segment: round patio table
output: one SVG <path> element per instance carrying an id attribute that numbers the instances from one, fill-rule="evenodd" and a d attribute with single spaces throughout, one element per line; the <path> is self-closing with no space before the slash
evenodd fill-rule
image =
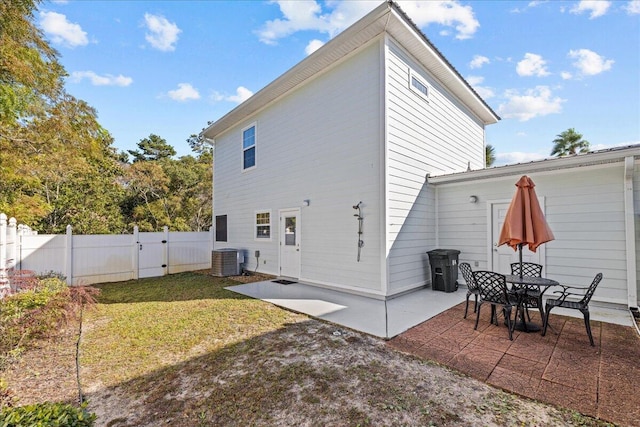
<path id="1" fill-rule="evenodd" d="M 520 321 L 516 321 L 514 329 L 525 332 L 536 332 L 541 330 L 541 326 L 531 322 L 526 322 L 524 314 L 524 301 L 526 300 L 527 294 L 528 286 L 537 286 L 540 290 L 541 295 L 551 286 L 558 286 L 560 283 L 554 280 L 540 277 L 513 275 L 505 275 L 506 282 L 519 285 L 529 285 L 520 289 L 524 292 L 518 292 L 518 304 L 516 312 L 516 317 L 520 311 Z"/>

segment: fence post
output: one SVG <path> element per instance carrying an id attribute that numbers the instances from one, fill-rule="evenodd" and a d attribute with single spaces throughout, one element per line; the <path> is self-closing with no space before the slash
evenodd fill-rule
<path id="1" fill-rule="evenodd" d="M 165 275 L 169 274 L 169 231 L 168 226 L 164 226 L 163 229 L 164 234 L 163 241 L 163 275 Z"/>
<path id="2" fill-rule="evenodd" d="M 132 251 L 132 279 L 135 280 L 139 279 L 139 230 L 137 225 L 133 228 L 132 243 L 132 247 L 131 245 Z"/>
<path id="3" fill-rule="evenodd" d="M 0 213 L 0 294 L 4 294 L 5 292 L 9 290 L 9 284 L 7 272 L 6 268 L 7 264 L 7 253 L 6 249 L 7 243 L 7 217 L 5 213 Z"/>
<path id="4" fill-rule="evenodd" d="M 7 231 L 7 260 L 6 269 L 9 271 L 16 268 L 17 263 L 17 255 L 18 253 L 17 248 L 18 244 L 17 233 L 17 220 L 13 217 L 9 219 Z"/>
<path id="5" fill-rule="evenodd" d="M 66 237 L 65 252 L 66 250 L 65 259 L 65 275 L 67 279 L 67 282 L 70 286 L 74 286 L 73 279 L 73 243 L 72 226 L 67 224 L 66 231 Z"/>

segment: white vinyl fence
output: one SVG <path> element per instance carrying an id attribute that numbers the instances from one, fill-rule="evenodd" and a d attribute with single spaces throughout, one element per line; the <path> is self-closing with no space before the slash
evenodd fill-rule
<path id="1" fill-rule="evenodd" d="M 51 272 L 63 274 L 70 285 L 84 285 L 159 276 L 187 271 L 211 268 L 211 257 L 213 246 L 213 232 L 169 232 L 167 227 L 161 232 L 141 232 L 135 227 L 132 235 L 73 235 L 71 226 L 67 226 L 67 232 L 63 235 L 39 235 L 34 233 L 27 227 L 17 225 L 14 218 L 7 220 L 6 214 L 0 214 L 0 286 L 7 284 L 10 271 L 21 270 L 29 270 L 39 274 Z"/>

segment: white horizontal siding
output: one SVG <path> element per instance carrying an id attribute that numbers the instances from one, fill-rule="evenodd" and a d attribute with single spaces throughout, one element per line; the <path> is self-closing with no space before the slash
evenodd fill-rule
<path id="1" fill-rule="evenodd" d="M 398 293 L 430 282 L 427 251 L 436 247 L 434 191 L 426 185 L 425 177 L 429 173 L 438 173 L 465 170 L 469 161 L 474 168 L 482 167 L 484 144 L 484 130 L 482 124 L 452 97 L 443 86 L 403 51 L 393 40 L 389 40 L 387 59 L 387 147 L 387 245 L 389 272 L 389 294 Z M 409 68 L 429 85 L 429 100 L 426 101 L 411 90 L 408 84 Z"/>
<path id="2" fill-rule="evenodd" d="M 232 247 L 247 251 L 250 256 L 246 263 L 246 268 L 272 274 L 279 274 L 278 209 L 301 207 L 304 200 L 310 200 L 310 206 L 301 208 L 301 279 L 309 282 L 376 293 L 382 293 L 381 268 L 382 239 L 380 235 L 381 223 L 381 97 L 380 44 L 376 42 L 364 48 L 257 114 L 245 123 L 241 123 L 216 140 L 214 176 L 214 215 L 228 215 L 228 242 L 215 242 L 215 247 Z M 243 174 L 240 169 L 241 157 L 240 130 L 252 122 L 257 124 L 256 168 Z M 272 241 L 256 242 L 253 237 L 254 212 L 258 209 L 270 209 L 272 216 Z M 358 223 L 352 206 L 362 201 L 364 234 L 361 261 L 357 262 Z M 253 255 L 255 250 L 262 251 L 258 265 Z"/>
<path id="3" fill-rule="evenodd" d="M 595 294 L 594 301 L 599 301 L 626 304 L 627 287 L 626 280 L 626 254 L 625 243 L 623 166 L 619 163 L 606 166 L 555 171 L 529 175 L 535 183 L 537 196 L 544 199 L 546 218 L 555 236 L 555 240 L 545 244 L 546 258 L 543 262 L 546 276 L 567 285 L 588 286 L 597 272 L 602 272 L 604 277 Z M 461 249 L 460 262 L 478 263 L 477 269 L 491 269 L 491 261 L 487 256 L 490 251 L 488 239 L 491 219 L 488 204 L 494 201 L 510 201 L 515 191 L 515 183 L 521 176 L 512 176 L 452 185 L 438 185 L 438 234 L 439 246 Z M 479 197 L 479 203 L 473 204 L 468 202 L 470 194 Z"/>

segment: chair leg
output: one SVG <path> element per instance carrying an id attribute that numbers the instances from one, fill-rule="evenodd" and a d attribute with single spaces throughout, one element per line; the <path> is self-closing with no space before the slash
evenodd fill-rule
<path id="1" fill-rule="evenodd" d="M 591 346 L 595 346 L 594 343 L 590 326 L 590 316 L 588 308 L 586 308 L 579 310 L 583 313 L 586 330 L 590 341 Z"/>
<path id="2" fill-rule="evenodd" d="M 474 308 L 474 313 L 475 313 L 478 307 L 478 294 L 474 294 L 475 299 Z"/>
<path id="3" fill-rule="evenodd" d="M 512 342 L 513 338 L 512 336 L 513 334 L 513 329 L 511 319 L 511 306 L 507 306 L 503 308 L 503 312 L 505 317 L 507 321 L 508 330 L 509 334 L 509 338 Z"/>
<path id="4" fill-rule="evenodd" d="M 544 319 L 543 324 L 543 329 L 542 336 L 545 336 L 547 330 L 550 312 L 552 308 L 553 307 L 546 306 Z"/>
<path id="5" fill-rule="evenodd" d="M 476 320 L 474 328 L 474 330 L 477 330 L 478 322 L 479 324 L 480 311 L 482 303 L 480 303 L 477 309 L 476 316 Z"/>
<path id="6" fill-rule="evenodd" d="M 469 302 L 469 298 L 470 294 L 471 293 L 467 292 L 466 299 L 466 304 L 465 308 L 464 317 L 462 318 L 466 319 L 467 317 Z"/>
<path id="7" fill-rule="evenodd" d="M 540 295 L 537 302 L 538 303 L 538 307 L 541 317 L 541 321 L 545 322 L 544 321 L 545 316 L 543 306 L 542 296 Z"/>

